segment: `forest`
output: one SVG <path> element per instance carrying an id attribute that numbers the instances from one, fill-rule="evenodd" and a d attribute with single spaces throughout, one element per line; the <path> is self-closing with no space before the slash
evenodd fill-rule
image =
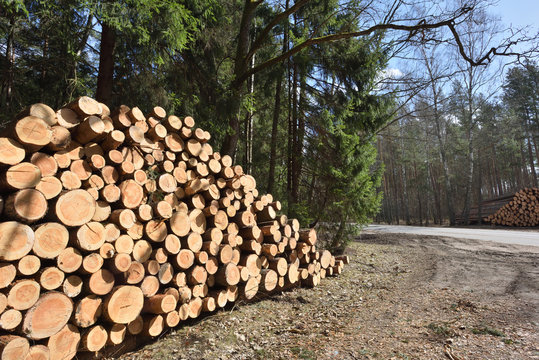
<path id="1" fill-rule="evenodd" d="M 42 102 L 56 109 L 82 95 L 91 96 L 111 107 L 136 104 L 146 112 L 158 105 L 179 116 L 193 116 L 199 125 L 213 133 L 213 147 L 232 157 L 257 179 L 260 188 L 283 202 L 283 210 L 307 223 L 333 228 L 329 246 L 342 249 L 350 235 L 373 218 L 382 222 L 417 224 L 466 222 L 468 210 L 482 200 L 537 184 L 539 93 L 539 68 L 534 59 L 533 38 L 522 29 L 506 29 L 488 14 L 488 0 L 407 3 L 403 1 L 315 1 L 303 0 L 261 1 L 76 0 L 2 0 L 0 12 L 0 58 L 1 70 L 0 121 L 6 126 L 26 105 Z"/>

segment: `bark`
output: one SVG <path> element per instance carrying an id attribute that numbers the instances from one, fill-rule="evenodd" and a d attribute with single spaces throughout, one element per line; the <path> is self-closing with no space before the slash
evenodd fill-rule
<path id="1" fill-rule="evenodd" d="M 116 38 L 114 29 L 103 21 L 102 25 L 102 29 L 100 49 L 100 56 L 98 77 L 97 82 L 96 99 L 100 102 L 110 104 L 112 99 L 112 91 L 114 75 L 114 57 Z"/>
<path id="2" fill-rule="evenodd" d="M 249 48 L 249 33 L 251 24 L 255 14 L 255 11 L 260 2 L 254 2 L 250 0 L 245 0 L 238 39 L 235 59 L 234 78 L 236 79 L 232 84 L 230 89 L 227 107 L 228 121 L 228 129 L 222 144 L 221 155 L 230 155 L 233 159 L 239 138 L 240 123 L 241 93 L 241 88 L 243 83 L 251 74 L 247 77 L 243 77 L 249 70 L 249 62 L 247 56 Z"/>
<path id="3" fill-rule="evenodd" d="M 275 98 L 272 128 L 270 147 L 270 156 L 269 163 L 268 182 L 267 193 L 273 193 L 274 187 L 274 183 L 276 158 L 277 138 L 277 134 L 279 119 L 281 103 L 282 77 L 281 74 L 277 81 L 275 93 Z"/>
<path id="4" fill-rule="evenodd" d="M 6 109 L 9 111 L 12 107 L 12 92 L 14 77 L 14 45 L 15 23 L 15 15 L 11 14 L 9 21 L 9 25 L 7 42 L 6 47 L 6 56 L 7 62 L 6 77 L 5 84 L 3 85 L 5 93 L 5 99 Z"/>

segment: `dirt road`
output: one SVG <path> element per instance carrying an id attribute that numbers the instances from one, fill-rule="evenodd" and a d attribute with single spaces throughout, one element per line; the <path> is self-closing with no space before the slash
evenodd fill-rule
<path id="1" fill-rule="evenodd" d="M 478 240 L 490 241 L 508 244 L 524 245 L 537 247 L 539 253 L 539 232 L 531 231 L 520 231 L 510 230 L 488 229 L 442 227 L 426 227 L 395 225 L 382 225 L 374 224 L 367 227 L 367 231 L 390 233 L 401 233 L 418 235 L 441 236 Z"/>
<path id="2" fill-rule="evenodd" d="M 352 261 L 340 277 L 324 279 L 315 289 L 296 289 L 253 303 L 226 309 L 197 322 L 191 322 L 134 352 L 123 355 L 121 359 L 387 359 L 445 359 L 466 360 L 485 359 L 500 360 L 539 359 L 539 254 L 529 247 L 455 238 L 365 232 L 347 251 Z"/>

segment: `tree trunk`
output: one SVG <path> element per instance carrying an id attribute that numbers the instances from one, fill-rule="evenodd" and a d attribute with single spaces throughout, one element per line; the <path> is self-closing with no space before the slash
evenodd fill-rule
<path id="1" fill-rule="evenodd" d="M 100 48 L 100 54 L 99 69 L 97 81 L 96 99 L 100 102 L 110 104 L 112 99 L 112 93 L 114 73 L 114 55 L 116 38 L 114 29 L 105 22 L 102 22 L 102 30 Z"/>
<path id="2" fill-rule="evenodd" d="M 274 187 L 275 168 L 276 160 L 277 136 L 278 126 L 280 111 L 281 96 L 282 84 L 282 76 L 279 76 L 276 86 L 273 118 L 270 148 L 270 156 L 269 165 L 267 193 L 273 193 Z"/>
<path id="3" fill-rule="evenodd" d="M 226 111 L 228 115 L 228 129 L 222 144 L 221 151 L 221 155 L 230 155 L 233 159 L 239 138 L 241 101 L 241 90 L 243 82 L 233 81 L 229 94 L 228 102 Z M 247 58 L 249 47 L 249 36 L 251 24 L 254 17 L 256 8 L 260 3 L 249 0 L 245 0 L 244 4 L 242 17 L 241 21 L 235 60 L 234 75 L 234 79 L 240 79 L 243 74 L 248 71 L 249 65 Z"/>

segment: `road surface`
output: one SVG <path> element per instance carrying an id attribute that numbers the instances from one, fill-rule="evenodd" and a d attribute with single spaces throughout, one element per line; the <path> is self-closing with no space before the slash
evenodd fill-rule
<path id="1" fill-rule="evenodd" d="M 489 229 L 459 228 L 435 227 L 423 227 L 395 225 L 369 225 L 366 230 L 375 232 L 398 233 L 402 233 L 420 235 L 441 236 L 450 237 L 479 240 L 490 241 L 507 244 L 534 246 L 539 247 L 539 232 L 527 231 L 521 231 Z"/>

